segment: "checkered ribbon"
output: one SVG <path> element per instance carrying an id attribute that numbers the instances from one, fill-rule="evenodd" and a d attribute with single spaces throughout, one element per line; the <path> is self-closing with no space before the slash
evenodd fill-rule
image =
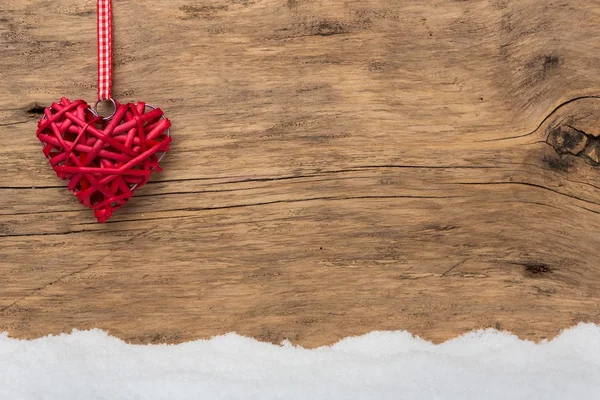
<path id="1" fill-rule="evenodd" d="M 97 0 L 97 28 L 98 50 L 98 100 L 106 100 L 112 98 L 112 76 L 113 42 L 113 31 L 112 0 Z"/>

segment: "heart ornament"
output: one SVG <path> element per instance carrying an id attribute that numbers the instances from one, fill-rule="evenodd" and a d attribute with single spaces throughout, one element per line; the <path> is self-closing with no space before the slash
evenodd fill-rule
<path id="1" fill-rule="evenodd" d="M 68 186 L 82 204 L 92 209 L 98 221 L 102 223 L 107 221 L 115 210 L 123 206 L 133 196 L 134 192 L 148 182 L 152 173 L 161 171 L 160 162 L 168 150 L 171 142 L 170 123 L 161 110 L 142 102 L 122 104 L 110 99 L 114 107 L 113 113 L 108 119 L 98 115 L 97 106 L 93 109 L 83 100 L 72 101 L 63 97 L 59 102 L 47 107 L 38 125 L 37 136 L 42 143 L 44 153 L 59 178 L 69 181 Z"/>

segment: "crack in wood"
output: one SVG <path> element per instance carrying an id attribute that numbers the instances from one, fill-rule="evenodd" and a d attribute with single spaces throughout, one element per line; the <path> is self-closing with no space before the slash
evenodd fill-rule
<path id="1" fill-rule="evenodd" d="M 318 201 L 338 201 L 368 199 L 451 199 L 464 198 L 467 196 L 413 196 L 407 195 L 383 196 L 366 196 L 344 197 L 335 196 L 327 197 L 319 197 L 303 199 L 279 200 L 267 202 L 262 202 L 246 204 L 241 204 L 225 206 L 207 207 L 190 207 L 174 209 L 169 210 L 169 212 L 179 212 L 184 211 L 193 212 L 206 211 L 254 207 L 285 203 L 296 203 Z M 58 233 L 40 233 L 10 234 L 0 235 L 0 238 L 39 236 L 63 235 L 88 232 L 96 230 L 80 230 Z M 126 222 L 117 220 L 112 221 L 108 220 L 105 225 Z M 128 220 L 128 222 L 137 221 L 146 221 L 146 219 L 141 219 L 137 220 Z M 170 219 L 173 217 L 167 217 L 166 219 Z"/>
<path id="2" fill-rule="evenodd" d="M 323 171 L 319 171 L 318 173 L 301 175 L 294 175 L 278 177 L 243 178 L 235 177 L 206 177 L 192 178 L 160 179 L 150 181 L 147 185 L 193 182 L 202 181 L 223 180 L 220 182 L 215 182 L 210 185 L 219 185 L 240 183 L 261 182 L 270 182 L 302 179 L 325 176 L 331 174 L 336 174 L 350 172 L 355 172 L 372 169 L 430 169 L 434 170 L 455 169 L 498 169 L 498 166 L 486 165 L 407 165 L 370 165 L 358 166 L 346 169 Z M 0 186 L 0 190 L 37 190 L 58 189 L 66 187 L 61 185 L 47 185 L 45 186 Z"/>
<path id="3" fill-rule="evenodd" d="M 600 95 L 588 95 L 584 96 L 579 96 L 568 100 L 561 103 L 553 109 L 550 113 L 545 116 L 535 129 L 527 133 L 523 134 L 499 138 L 478 140 L 476 141 L 481 143 L 486 142 L 490 142 L 503 141 L 517 139 L 533 135 L 537 133 L 547 121 L 556 114 L 560 110 L 568 105 L 581 100 L 588 99 L 600 99 Z"/>
<path id="4" fill-rule="evenodd" d="M 67 278 L 81 273 L 94 267 L 110 255 L 110 252 L 104 256 L 94 263 L 90 265 L 70 273 L 62 276 L 44 285 L 34 289 L 29 293 L 19 298 L 12 303 L 2 308 L 0 308 L 0 312 L 4 312 L 15 306 L 21 302 L 37 294 L 45 289 L 58 283 L 62 280 Z"/>
<path id="5" fill-rule="evenodd" d="M 580 197 L 570 194 L 561 192 L 557 190 L 541 185 L 527 182 L 522 182 L 513 181 L 509 182 L 457 182 L 454 184 L 465 185 L 523 185 L 537 188 L 548 191 L 573 199 L 578 200 L 583 202 L 600 206 L 600 203 L 592 202 L 594 201 L 584 199 Z"/>
<path id="6" fill-rule="evenodd" d="M 28 123 L 31 119 L 31 118 L 28 119 L 24 121 L 21 121 L 9 123 L 4 123 L 0 124 L 0 127 L 11 126 L 20 125 Z"/>
<path id="7" fill-rule="evenodd" d="M 0 312 L 4 312 L 15 306 L 24 300 L 33 296 L 41 292 L 47 288 L 56 284 L 67 278 L 80 274 L 97 266 L 101 262 L 113 253 L 110 250 L 108 253 L 101 257 L 93 263 L 85 267 L 61 276 L 54 280 L 44 285 L 34 289 L 28 294 L 19 298 L 12 303 L 2 308 L 0 308 Z M 126 240 L 125 243 L 128 244 L 132 242 L 136 239 L 148 235 L 156 229 L 156 226 L 148 230 L 144 230 L 137 234 Z"/>
<path id="8" fill-rule="evenodd" d="M 446 276 L 452 271 L 463 264 L 468 260 L 468 258 L 459 262 L 448 269 L 448 270 L 441 274 L 441 277 L 445 277 Z"/>

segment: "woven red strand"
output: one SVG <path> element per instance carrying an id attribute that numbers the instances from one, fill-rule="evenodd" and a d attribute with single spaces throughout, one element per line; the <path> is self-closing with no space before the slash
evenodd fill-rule
<path id="1" fill-rule="evenodd" d="M 172 138 L 167 134 L 171 124 L 160 109 L 151 109 L 142 102 L 116 105 L 116 113 L 110 121 L 105 121 L 93 113 L 86 102 L 82 100 L 71 101 L 63 97 L 58 103 L 54 103 L 46 109 L 38 125 L 37 136 L 44 146 L 43 151 L 59 178 L 69 180 L 68 189 L 72 191 L 82 204 L 92 209 L 99 222 L 104 223 L 110 218 L 114 211 L 122 206 L 133 196 L 133 192 L 147 183 L 153 171 L 160 172 L 159 159 L 161 155 L 168 151 Z"/>

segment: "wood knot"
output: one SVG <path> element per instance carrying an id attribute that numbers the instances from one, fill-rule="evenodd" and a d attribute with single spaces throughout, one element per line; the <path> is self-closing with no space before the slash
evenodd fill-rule
<path id="1" fill-rule="evenodd" d="M 555 268 L 551 266 L 546 263 L 533 260 L 521 260 L 512 262 L 512 264 L 523 268 L 523 272 L 530 277 L 539 277 L 551 274 L 555 271 Z"/>
<path id="2" fill-rule="evenodd" d="M 538 276 L 545 275 L 549 274 L 553 272 L 553 268 L 546 264 L 541 262 L 527 261 L 520 262 L 516 262 L 515 264 L 522 266 L 527 274 L 531 276 Z"/>
<path id="3" fill-rule="evenodd" d="M 27 114 L 43 115 L 45 110 L 45 107 L 36 103 L 35 104 L 26 110 Z"/>
<path id="4" fill-rule="evenodd" d="M 595 165 L 600 164 L 600 138 L 594 136 L 572 126 L 568 125 L 561 125 L 551 130 L 547 138 L 546 142 L 553 147 L 556 152 L 560 155 L 567 155 L 578 156 Z"/>
<path id="5" fill-rule="evenodd" d="M 572 98 L 558 105 L 543 121 L 537 129 L 540 135 L 540 139 L 545 141 L 554 151 L 553 155 L 546 152 L 542 155 L 542 160 L 547 167 L 558 172 L 564 172 L 569 170 L 571 166 L 574 166 L 577 159 L 581 159 L 587 163 L 594 166 L 600 165 L 600 113 L 600 96 L 595 95 Z M 546 60 L 549 66 L 557 62 L 550 57 Z"/>
<path id="6" fill-rule="evenodd" d="M 548 265 L 536 263 L 530 263 L 524 265 L 525 270 L 529 273 L 533 275 L 537 275 L 546 274 L 552 272 L 552 269 Z"/>

